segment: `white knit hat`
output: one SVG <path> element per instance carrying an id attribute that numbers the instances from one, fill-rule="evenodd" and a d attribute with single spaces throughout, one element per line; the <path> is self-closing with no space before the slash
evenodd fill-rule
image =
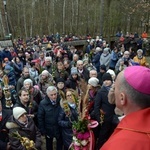
<path id="1" fill-rule="evenodd" d="M 93 87 L 97 87 L 99 82 L 99 81 L 96 77 L 92 77 L 88 80 L 88 84 L 92 85 Z"/>
<path id="2" fill-rule="evenodd" d="M 25 109 L 21 107 L 17 107 L 13 108 L 13 115 L 15 119 L 19 119 L 19 117 L 25 113 L 27 113 Z"/>

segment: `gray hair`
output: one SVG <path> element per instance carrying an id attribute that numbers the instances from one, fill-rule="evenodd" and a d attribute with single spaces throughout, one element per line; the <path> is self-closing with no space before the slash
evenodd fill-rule
<path id="1" fill-rule="evenodd" d="M 48 61 L 52 62 L 52 57 L 45 57 L 45 61 Z"/>
<path id="2" fill-rule="evenodd" d="M 78 59 L 77 64 L 82 63 L 83 63 L 83 60 L 79 60 Z"/>
<path id="3" fill-rule="evenodd" d="M 33 81 L 32 80 L 28 78 L 29 79 L 26 79 L 24 80 L 23 85 L 27 84 L 25 83 L 30 83 L 31 86 L 33 86 Z"/>
<path id="4" fill-rule="evenodd" d="M 50 92 L 55 90 L 57 93 L 57 88 L 54 86 L 49 86 L 46 91 L 46 95 L 47 94 Z"/>
<path id="5" fill-rule="evenodd" d="M 137 105 L 142 108 L 146 108 L 150 107 L 150 95 L 141 93 L 141 92 L 136 91 L 136 90 L 127 83 L 124 77 L 122 77 L 121 81 L 120 79 L 120 84 L 121 86 L 120 91 L 125 91 L 126 95 L 127 95 L 128 99 Z"/>
<path id="6" fill-rule="evenodd" d="M 142 49 L 138 49 L 137 52 L 137 53 L 140 52 L 143 54 L 143 50 Z"/>

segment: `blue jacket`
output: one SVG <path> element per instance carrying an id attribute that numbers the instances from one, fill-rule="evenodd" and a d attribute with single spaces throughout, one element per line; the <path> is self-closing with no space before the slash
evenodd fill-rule
<path id="1" fill-rule="evenodd" d="M 4 58 L 8 58 L 10 62 L 12 59 L 12 57 L 10 51 L 3 50 L 2 54 L 2 58 L 4 61 Z"/>
<path id="2" fill-rule="evenodd" d="M 103 52 L 98 52 L 94 57 L 92 61 L 93 65 L 97 68 L 98 67 L 100 67 L 100 57 L 102 53 Z"/>
<path id="3" fill-rule="evenodd" d="M 117 53 L 113 51 L 111 53 L 110 68 L 116 69 L 115 68 L 116 64 L 118 60 L 118 53 Z"/>
<path id="4" fill-rule="evenodd" d="M 63 109 L 61 111 L 58 118 L 58 124 L 60 125 L 62 133 L 63 143 L 65 146 L 69 148 L 69 147 L 72 142 L 73 131 L 72 130 L 72 125 L 71 121 L 77 121 L 78 117 L 78 115 L 77 110 L 70 107 L 71 113 L 70 120 L 68 116 L 67 117 Z"/>

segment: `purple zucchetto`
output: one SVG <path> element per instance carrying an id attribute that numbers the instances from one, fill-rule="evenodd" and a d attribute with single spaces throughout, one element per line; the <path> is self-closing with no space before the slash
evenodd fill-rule
<path id="1" fill-rule="evenodd" d="M 150 69 L 145 67 L 139 66 L 130 66 L 132 67 L 127 67 L 124 71 L 124 75 L 125 79 L 129 85 L 139 92 L 143 93 L 144 94 L 150 94 Z"/>

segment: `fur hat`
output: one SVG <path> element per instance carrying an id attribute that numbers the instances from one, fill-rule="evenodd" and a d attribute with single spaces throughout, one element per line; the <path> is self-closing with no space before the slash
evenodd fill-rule
<path id="1" fill-rule="evenodd" d="M 79 74 L 78 73 L 77 67 L 72 67 L 71 70 L 71 75 L 75 74 Z"/>
<path id="2" fill-rule="evenodd" d="M 92 85 L 93 87 L 97 87 L 99 82 L 99 81 L 96 77 L 92 77 L 88 80 L 88 84 Z"/>
<path id="3" fill-rule="evenodd" d="M 15 119 L 19 119 L 19 117 L 25 113 L 27 113 L 25 109 L 21 107 L 17 107 L 13 108 L 13 115 Z"/>

